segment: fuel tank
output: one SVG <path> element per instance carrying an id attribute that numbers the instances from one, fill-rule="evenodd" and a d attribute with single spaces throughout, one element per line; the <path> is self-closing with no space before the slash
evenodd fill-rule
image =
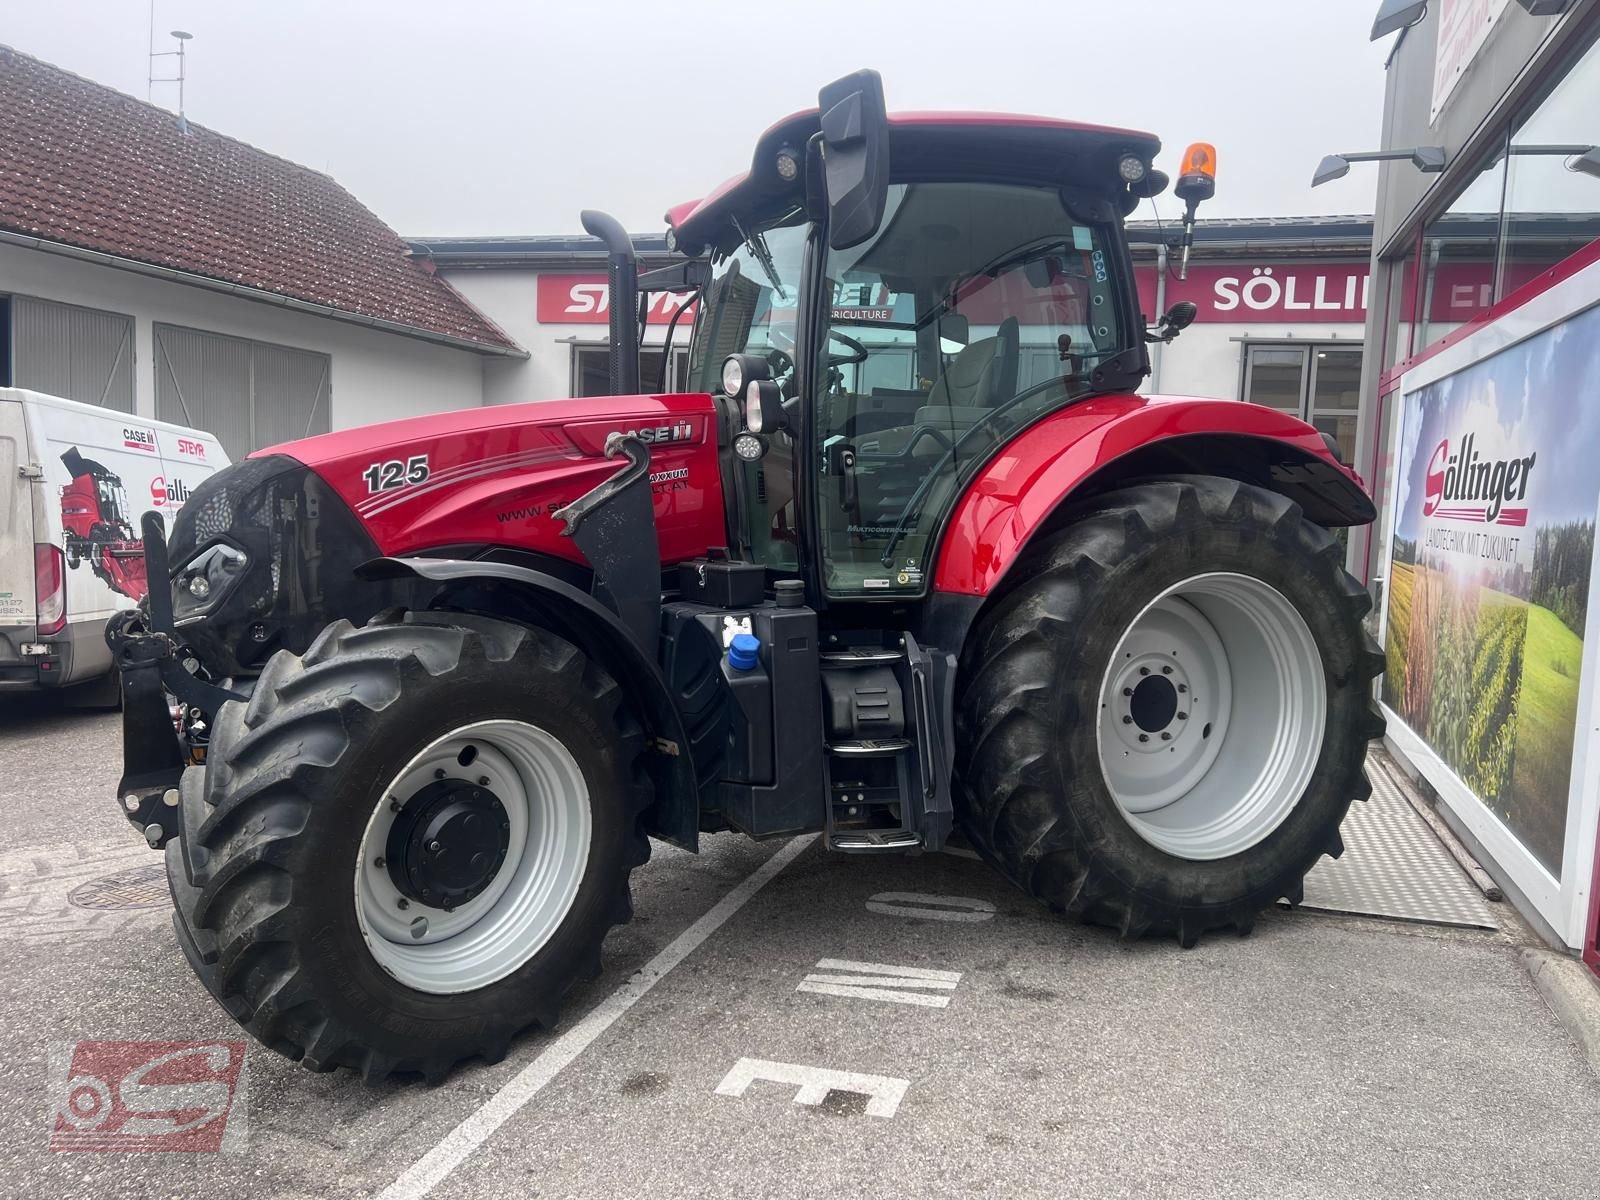
<path id="1" fill-rule="evenodd" d="M 633 433 L 652 447 L 650 477 L 662 560 L 668 563 L 698 556 L 727 542 L 716 440 L 716 413 L 709 394 L 682 394 L 549 401 L 490 407 L 406 419 L 332 433 L 264 449 L 250 457 L 285 456 L 314 471 L 356 515 L 382 555 L 401 555 L 452 546 L 510 546 L 583 563 L 582 556 L 554 514 L 618 470 L 623 461 L 604 458 L 605 439 L 613 432 Z"/>

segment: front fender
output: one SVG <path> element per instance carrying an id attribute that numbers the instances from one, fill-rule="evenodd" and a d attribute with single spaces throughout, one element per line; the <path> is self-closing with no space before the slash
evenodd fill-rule
<path id="1" fill-rule="evenodd" d="M 1301 504 L 1309 519 L 1328 526 L 1366 525 L 1377 514 L 1355 471 L 1339 462 L 1318 430 L 1290 415 L 1257 405 L 1227 400 L 1156 398 L 1122 395 L 1096 398 L 1061 410 L 1023 430 L 983 466 L 956 503 L 941 543 L 934 578 L 935 591 L 984 597 L 992 592 L 1035 534 L 1045 527 L 1064 504 L 1140 477 L 1178 473 L 1219 475 L 1276 491 Z"/>
<path id="2" fill-rule="evenodd" d="M 500 584 L 504 600 L 480 609 L 488 615 L 552 622 L 551 632 L 570 639 L 612 674 L 638 709 L 638 715 L 659 752 L 651 755 L 658 796 L 645 815 L 646 832 L 692 852 L 698 849 L 698 792 L 688 750 L 690 743 L 669 690 L 655 662 L 642 652 L 619 617 L 588 593 L 546 573 L 524 566 L 495 562 L 413 557 L 386 557 L 368 561 L 357 572 L 364 579 L 420 578 L 447 585 Z"/>

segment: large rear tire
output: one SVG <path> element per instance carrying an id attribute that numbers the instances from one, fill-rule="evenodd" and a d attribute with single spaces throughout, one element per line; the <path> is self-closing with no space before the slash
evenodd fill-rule
<path id="1" fill-rule="evenodd" d="M 464 1059 L 500 1060 L 513 1036 L 531 1025 L 551 1026 L 570 987 L 599 973 L 601 943 L 610 927 L 631 918 L 628 876 L 650 853 L 638 820 L 652 793 L 642 762 L 646 742 L 615 681 L 568 642 L 544 631 L 462 614 L 429 613 L 354 628 L 347 620 L 328 626 L 302 657 L 281 651 L 270 660 L 247 703 L 228 703 L 218 714 L 206 766 L 186 770 L 180 791 L 182 835 L 167 846 L 179 941 L 205 986 L 256 1039 L 316 1070 L 352 1066 L 373 1083 L 399 1071 L 438 1080 Z"/>
<path id="2" fill-rule="evenodd" d="M 959 821 L 980 852 L 1021 888 L 1058 911 L 1132 935 L 1174 933 L 1186 947 L 1207 930 L 1230 926 L 1247 933 L 1259 911 L 1283 897 L 1298 904 L 1305 874 L 1323 854 L 1343 853 L 1339 829 L 1352 799 L 1371 794 L 1363 769 L 1367 741 L 1384 733 L 1370 688 L 1385 660 L 1361 623 L 1371 598 L 1345 570 L 1340 544 L 1277 493 L 1215 477 L 1187 477 L 1144 484 L 1100 497 L 1014 565 L 1005 592 L 981 618 L 963 657 L 957 719 Z"/>

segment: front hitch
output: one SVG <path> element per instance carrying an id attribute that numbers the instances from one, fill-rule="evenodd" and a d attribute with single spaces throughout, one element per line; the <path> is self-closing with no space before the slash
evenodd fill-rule
<path id="1" fill-rule="evenodd" d="M 189 760 L 165 697 L 169 693 L 212 718 L 225 701 L 245 698 L 197 678 L 180 660 L 171 607 L 169 560 L 162 517 L 148 511 L 141 520 L 148 591 L 138 608 L 117 612 L 108 622 L 104 633 L 120 678 L 123 701 L 123 773 L 118 785 L 119 804 L 126 818 L 139 828 L 152 848 L 162 848 L 177 831 L 178 780 Z"/>

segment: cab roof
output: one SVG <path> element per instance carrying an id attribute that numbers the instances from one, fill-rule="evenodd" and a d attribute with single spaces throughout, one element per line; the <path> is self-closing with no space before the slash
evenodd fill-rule
<path id="1" fill-rule="evenodd" d="M 1150 161 L 1160 149 L 1160 139 L 1148 132 L 1033 115 L 981 112 L 916 111 L 890 114 L 891 162 L 898 168 L 921 159 L 936 171 L 1003 180 L 1065 181 L 1074 174 L 1100 174 L 1089 165 L 1104 157 L 1107 178 L 1115 178 L 1115 159 L 1130 151 Z M 729 213 L 759 213 L 764 200 L 795 192 L 795 185 L 776 176 L 776 152 L 786 145 L 800 153 L 820 127 L 819 109 L 809 109 L 790 115 L 770 126 L 759 138 L 750 169 L 724 182 L 704 197 L 674 205 L 664 216 L 682 246 L 712 243 Z"/>

